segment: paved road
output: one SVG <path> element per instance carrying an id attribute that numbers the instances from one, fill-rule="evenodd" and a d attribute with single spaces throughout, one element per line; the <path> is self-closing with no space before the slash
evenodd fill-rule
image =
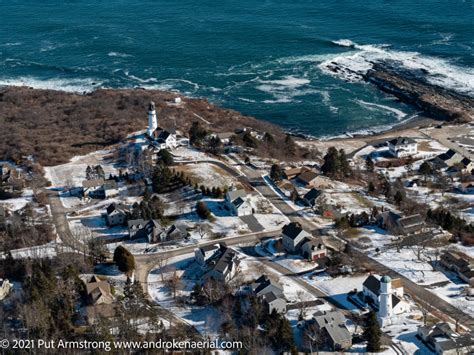
<path id="1" fill-rule="evenodd" d="M 58 236 L 64 245 L 68 246 L 72 249 L 82 253 L 86 252 L 85 245 L 80 241 L 74 237 L 70 229 L 66 214 L 69 210 L 63 206 L 59 196 L 59 191 L 53 190 L 44 190 L 48 197 L 50 205 L 52 218 Z"/>

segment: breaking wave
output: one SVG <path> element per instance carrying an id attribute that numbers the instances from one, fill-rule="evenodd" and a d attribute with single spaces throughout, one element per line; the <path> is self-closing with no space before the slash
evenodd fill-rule
<path id="1" fill-rule="evenodd" d="M 405 69 L 423 73 L 426 80 L 432 84 L 448 88 L 463 94 L 474 96 L 474 69 L 465 67 L 456 66 L 445 60 L 423 55 L 417 52 L 411 52 L 392 50 L 386 45 L 361 45 L 346 39 L 331 42 L 339 46 L 351 48 L 356 52 L 350 52 L 338 55 L 320 63 L 319 67 L 323 72 L 350 82 L 361 81 L 368 70 L 372 69 L 375 63 L 385 63 L 396 64 Z M 335 72 L 334 68 L 339 68 Z"/>
<path id="2" fill-rule="evenodd" d="M 103 83 L 97 81 L 93 79 L 49 79 L 43 80 L 31 77 L 28 77 L 19 77 L 15 79 L 8 79 L 0 78 L 0 86 L 24 86 L 31 87 L 36 89 L 40 89 L 59 90 L 69 92 L 83 93 L 84 92 L 90 92 L 94 90 L 98 87 L 101 87 Z"/>

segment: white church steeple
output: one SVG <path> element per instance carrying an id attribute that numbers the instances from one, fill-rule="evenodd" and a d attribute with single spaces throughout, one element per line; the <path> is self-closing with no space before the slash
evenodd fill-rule
<path id="1" fill-rule="evenodd" d="M 149 105 L 148 116 L 148 134 L 151 138 L 153 136 L 153 132 L 157 129 L 157 120 L 155 106 L 155 104 L 152 100 Z"/>

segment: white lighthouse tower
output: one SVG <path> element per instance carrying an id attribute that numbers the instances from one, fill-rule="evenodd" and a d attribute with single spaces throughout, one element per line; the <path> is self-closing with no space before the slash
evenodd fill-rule
<path id="1" fill-rule="evenodd" d="M 389 276 L 385 275 L 380 280 L 380 289 L 379 310 L 378 314 L 380 322 L 383 325 L 389 324 L 392 316 L 392 300 L 391 279 Z"/>
<path id="2" fill-rule="evenodd" d="M 157 128 L 157 120 L 155 106 L 155 104 L 152 100 L 149 105 L 148 116 L 148 135 L 153 138 L 153 134 L 154 132 Z"/>

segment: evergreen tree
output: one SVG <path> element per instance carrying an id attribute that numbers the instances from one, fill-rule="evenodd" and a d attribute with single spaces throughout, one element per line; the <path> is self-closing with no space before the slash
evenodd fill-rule
<path id="1" fill-rule="evenodd" d="M 271 167 L 270 173 L 270 177 L 273 181 L 277 182 L 281 180 L 283 175 L 283 172 L 280 165 L 276 164 L 273 164 Z"/>
<path id="2" fill-rule="evenodd" d="M 173 164 L 174 162 L 174 160 L 172 154 L 166 149 L 161 149 L 158 154 L 158 158 L 160 162 L 162 162 L 165 166 L 169 166 Z"/>
<path id="3" fill-rule="evenodd" d="M 242 139 L 246 146 L 252 148 L 256 148 L 258 145 L 258 143 L 256 139 L 252 136 L 250 132 L 247 131 L 243 136 Z"/>
<path id="4" fill-rule="evenodd" d="M 207 219 L 210 217 L 210 212 L 207 207 L 205 203 L 202 201 L 198 201 L 196 207 L 196 212 L 200 218 Z"/>
<path id="5" fill-rule="evenodd" d="M 189 131 L 189 136 L 190 144 L 193 145 L 197 146 L 201 146 L 204 140 L 208 134 L 207 130 L 201 127 L 200 123 L 198 121 L 194 121 L 191 126 L 190 130 Z"/>
<path id="6" fill-rule="evenodd" d="M 335 176 L 339 173 L 341 169 L 339 157 L 339 153 L 335 147 L 330 147 L 327 152 L 323 159 L 324 159 L 324 163 L 321 167 L 321 171 L 326 175 L 331 176 Z"/>
<path id="7" fill-rule="evenodd" d="M 372 181 L 369 181 L 367 189 L 369 193 L 371 193 L 375 192 L 375 187 Z"/>
<path id="8" fill-rule="evenodd" d="M 263 140 L 268 144 L 273 144 L 275 143 L 275 139 L 274 139 L 273 135 L 269 134 L 271 133 L 266 132 L 264 135 Z"/>
<path id="9" fill-rule="evenodd" d="M 432 175 L 434 172 L 432 167 L 431 164 L 425 161 L 421 164 L 418 172 L 424 176 L 425 183 L 428 175 Z"/>
<path id="10" fill-rule="evenodd" d="M 370 155 L 369 155 L 366 160 L 365 165 L 367 171 L 372 173 L 373 171 L 374 173 L 375 166 L 374 162 Z"/>
<path id="11" fill-rule="evenodd" d="M 401 190 L 397 190 L 394 196 L 394 200 L 397 205 L 400 206 L 404 199 L 404 195 Z"/>
<path id="12" fill-rule="evenodd" d="M 115 250 L 114 253 L 113 260 L 116 264 L 119 270 L 124 273 L 128 274 L 134 270 L 135 268 L 135 262 L 134 257 L 127 249 L 122 246 L 118 246 Z"/>
<path id="13" fill-rule="evenodd" d="M 367 343 L 367 352 L 377 352 L 381 350 L 381 339 L 382 333 L 377 318 L 375 311 L 371 311 L 368 316 L 367 324 L 364 330 L 363 336 Z"/>

